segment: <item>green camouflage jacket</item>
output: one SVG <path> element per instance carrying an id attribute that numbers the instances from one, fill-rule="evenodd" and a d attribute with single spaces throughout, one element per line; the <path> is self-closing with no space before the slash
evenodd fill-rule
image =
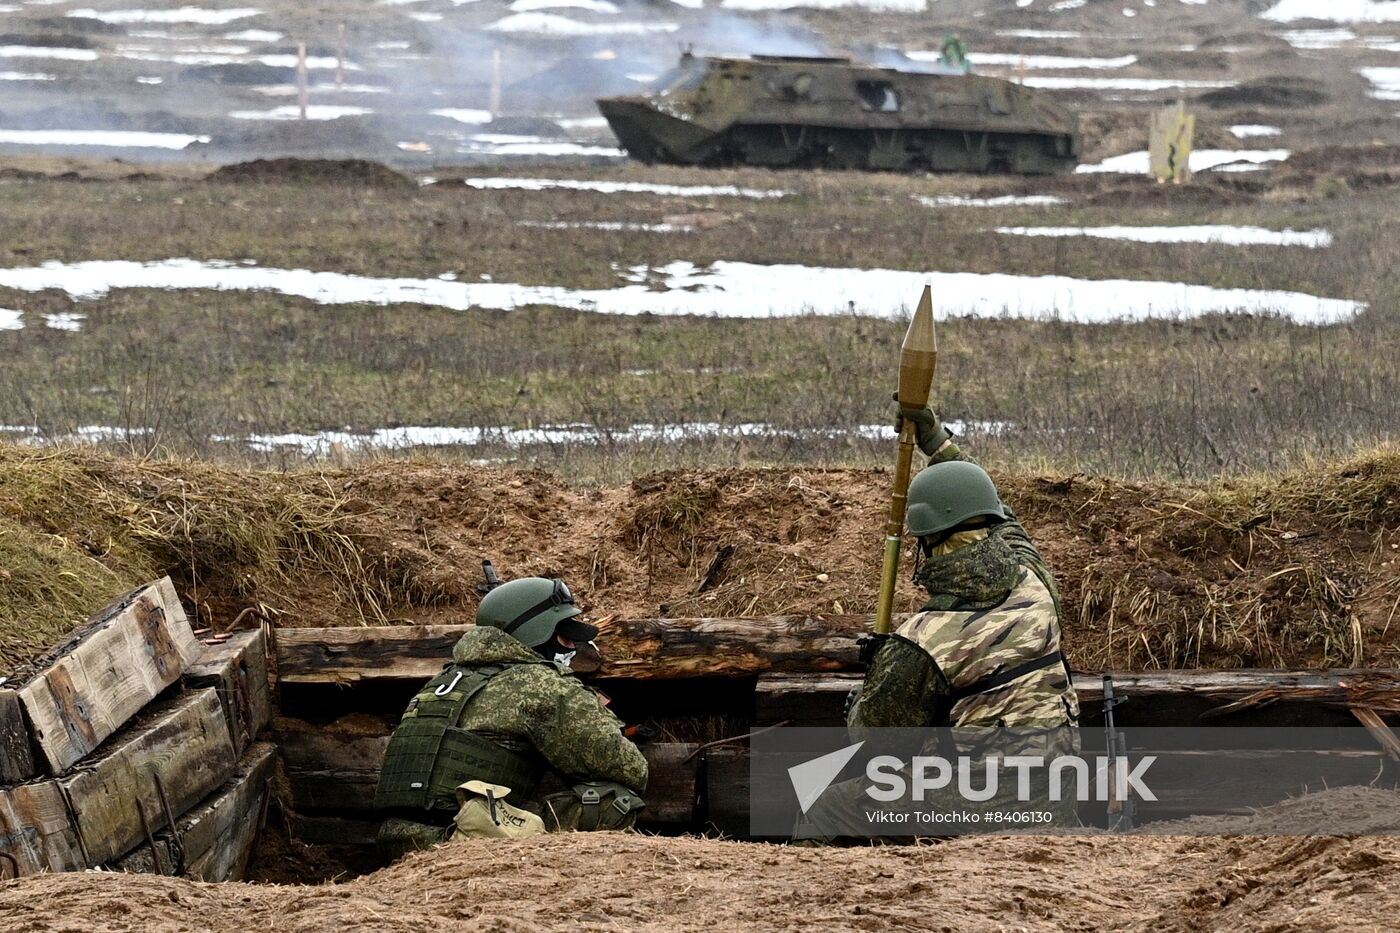
<path id="1" fill-rule="evenodd" d="M 1061 651 L 1059 598 L 1050 570 L 1013 513 L 1010 520 L 995 527 L 986 539 L 946 555 L 924 560 L 914 579 L 931 594 L 922 611 L 908 619 L 876 654 L 848 720 L 852 728 L 951 726 L 966 728 L 1006 726 L 1015 729 L 1049 729 L 1077 722 L 1078 704 Z"/>
<path id="2" fill-rule="evenodd" d="M 603 705 L 599 695 L 556 664 L 542 663 L 538 654 L 498 629 L 483 626 L 471 629 L 458 641 L 453 652 L 453 661 L 464 666 L 509 664 L 466 704 L 458 725 L 515 750 L 535 749 L 551 767 L 572 781 L 613 781 L 640 793 L 645 790 L 649 766 L 638 748 L 622 734 L 622 722 Z"/>

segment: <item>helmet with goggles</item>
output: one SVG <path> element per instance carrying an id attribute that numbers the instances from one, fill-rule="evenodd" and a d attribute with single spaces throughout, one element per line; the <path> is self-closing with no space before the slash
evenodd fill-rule
<path id="1" fill-rule="evenodd" d="M 538 648 L 551 640 L 556 634 L 577 643 L 587 643 L 597 636 L 598 628 L 577 619 L 583 612 L 575 604 L 573 595 L 564 580 L 530 577 L 508 582 L 494 588 L 482 600 L 477 613 L 476 624 L 500 629 L 531 648 Z"/>

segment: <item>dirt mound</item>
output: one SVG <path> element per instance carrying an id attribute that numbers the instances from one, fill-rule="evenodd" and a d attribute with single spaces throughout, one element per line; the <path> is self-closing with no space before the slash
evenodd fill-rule
<path id="1" fill-rule="evenodd" d="M 0 46 L 18 46 L 48 48 L 64 48 L 91 49 L 96 47 L 92 41 L 81 35 L 61 34 L 27 34 L 5 33 L 0 35 Z"/>
<path id="2" fill-rule="evenodd" d="M 224 469 L 202 464 L 127 460 L 84 451 L 53 452 L 0 446 L 0 541 L 14 556 L 0 585 L 0 670 L 47 647 L 96 606 L 160 572 L 170 573 L 201 624 L 224 625 L 250 606 L 285 625 L 463 622 L 474 614 L 479 561 L 491 557 L 506 576 L 565 576 L 589 607 L 632 617 L 871 612 L 875 604 L 881 554 L 878 544 L 889 479 L 883 471 L 800 469 L 684 471 L 645 476 L 624 487 L 580 492 L 549 474 L 396 460 L 338 471 L 276 474 Z M 1390 624 L 1395 588 L 1390 531 L 1400 522 L 1400 452 L 1391 451 L 1272 478 L 1209 487 L 1137 483 L 1080 475 L 1055 477 L 997 474 L 999 482 L 1055 568 L 1065 602 L 1067 647 L 1079 668 L 1290 667 L 1392 664 L 1400 657 L 1400 629 Z M 918 595 L 903 581 L 900 605 L 913 605 Z M 733 548 L 721 569 L 707 573 L 719 553 Z M 77 578 L 94 592 L 54 583 Z M 1227 322 L 1197 322 L 1186 326 L 1229 327 Z"/>
<path id="3" fill-rule="evenodd" d="M 62 16 L 58 17 L 46 17 L 30 21 L 30 25 L 44 29 L 52 29 L 60 32 L 71 31 L 85 34 L 108 35 L 125 35 L 127 31 L 124 26 L 85 16 Z"/>
<path id="4" fill-rule="evenodd" d="M 484 128 L 486 132 L 516 135 L 536 136 L 554 138 L 565 138 L 568 134 L 555 122 L 546 118 L 531 116 L 500 116 L 491 120 Z"/>
<path id="5" fill-rule="evenodd" d="M 228 85 L 264 85 L 287 84 L 295 80 L 295 70 L 291 68 L 272 66 L 254 62 L 255 63 L 233 63 L 195 66 L 184 69 L 178 74 L 177 81 L 207 81 Z"/>
<path id="6" fill-rule="evenodd" d="M 381 164 L 365 160 L 339 160 L 290 158 L 263 159 L 223 166 L 206 176 L 206 181 L 222 183 L 332 184 L 365 187 L 415 189 L 416 185 L 413 180 Z"/>
<path id="7" fill-rule="evenodd" d="M 1290 76 L 1272 76 L 1245 82 L 1234 86 L 1210 91 L 1195 98 L 1201 103 L 1216 109 L 1239 107 L 1264 107 L 1281 108 L 1318 106 L 1329 101 L 1330 97 L 1323 83 L 1314 79 Z"/>
<path id="8" fill-rule="evenodd" d="M 1218 49 L 1247 48 L 1297 54 L 1294 48 L 1286 39 L 1273 33 L 1255 32 L 1237 32 L 1233 33 L 1216 33 L 1208 36 L 1199 43 L 1198 49 Z"/>
<path id="9" fill-rule="evenodd" d="M 1255 198 L 1247 193 L 1199 182 L 1186 186 L 1158 185 L 1148 180 L 1149 184 L 1137 184 L 1111 187 L 1096 191 L 1083 198 L 1081 203 L 1094 206 L 1149 207 L 1224 207 L 1253 202 Z"/>
<path id="10" fill-rule="evenodd" d="M 1400 145 L 1383 145 L 1329 146 L 1293 153 L 1287 161 L 1288 167 L 1304 171 L 1315 171 L 1334 172 L 1349 169 L 1367 169 L 1400 166 Z"/>
<path id="11" fill-rule="evenodd" d="M 1110 111 L 1090 111 L 1080 113 L 1080 127 L 1085 147 L 1083 162 L 1095 162 L 1112 156 L 1146 149 L 1148 145 L 1148 114 L 1144 112 Z M 1239 140 L 1224 127 L 1207 121 L 1198 121 L 1195 132 L 1194 144 L 1197 149 L 1234 149 L 1239 147 Z"/>
<path id="12" fill-rule="evenodd" d="M 373 118 L 343 117 L 335 120 L 288 120 L 257 123 L 215 133 L 209 143 L 192 143 L 185 151 L 197 157 L 207 153 L 212 157 L 225 154 L 256 155 L 265 157 L 290 156 L 355 159 L 378 154 L 387 155 L 398 152 Z"/>
<path id="13" fill-rule="evenodd" d="M 39 933 L 80 917 L 84 929 L 162 933 L 187 930 L 374 931 L 427 931 L 457 928 L 502 931 L 619 929 L 657 931 L 763 930 L 769 931 L 921 929 L 1058 931 L 1068 929 L 1263 931 L 1285 929 L 1370 930 L 1400 909 L 1394 874 L 1400 867 L 1400 840 L 1388 837 L 1154 837 L 1101 835 L 968 837 L 921 845 L 814 849 L 703 839 L 614 834 L 569 834 L 510 841 L 481 840 L 448 845 L 346 883 L 312 886 L 197 883 L 153 876 L 98 873 L 48 875 L 0 884 L 0 913 L 12 933 Z"/>

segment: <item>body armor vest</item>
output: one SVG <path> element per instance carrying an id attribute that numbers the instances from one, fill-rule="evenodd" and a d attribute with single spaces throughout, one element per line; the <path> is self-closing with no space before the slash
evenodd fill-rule
<path id="1" fill-rule="evenodd" d="M 507 801 L 517 806 L 532 793 L 544 767 L 537 755 L 511 750 L 483 736 L 457 726 L 468 702 L 497 675 L 507 668 L 504 664 L 476 667 L 448 664 L 439 675 L 427 683 L 410 703 L 389 744 L 375 796 L 375 808 L 383 809 L 457 810 L 456 788 L 463 782 L 475 779 L 511 788 Z"/>

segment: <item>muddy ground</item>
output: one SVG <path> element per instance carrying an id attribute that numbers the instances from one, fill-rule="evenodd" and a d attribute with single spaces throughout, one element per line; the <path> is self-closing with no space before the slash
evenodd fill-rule
<path id="1" fill-rule="evenodd" d="M 971 837 L 909 846 L 815 849 L 705 839 L 582 834 L 513 841 L 460 843 L 412 856 L 387 869 L 344 883 L 313 886 L 232 884 L 210 885 L 165 878 L 90 873 L 38 877 L 0 884 L 0 931 L 11 933 L 231 931 L 437 931 L 460 928 L 501 933 L 629 929 L 654 931 L 1085 930 L 1185 931 L 1386 930 L 1400 906 L 1400 840 L 1393 836 L 1119 837 L 1104 835 Z M 1377 791 L 1345 790 L 1279 806 L 1336 813 L 1336 831 L 1376 830 L 1376 820 L 1356 817 L 1363 811 L 1395 814 L 1400 799 Z M 1263 829 L 1270 818 L 1266 810 L 1250 824 Z"/>

